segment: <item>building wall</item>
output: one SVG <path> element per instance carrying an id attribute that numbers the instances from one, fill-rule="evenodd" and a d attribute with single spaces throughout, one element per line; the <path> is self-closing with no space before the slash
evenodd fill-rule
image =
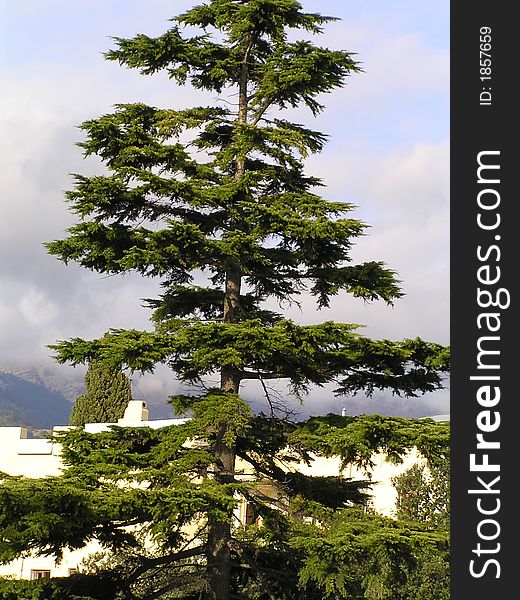
<path id="1" fill-rule="evenodd" d="M 0 472 L 34 478 L 59 475 L 62 471 L 59 444 L 53 444 L 49 439 L 28 438 L 28 429 L 21 427 L 0 427 Z M 32 556 L 18 559 L 6 565 L 0 565 L 0 576 L 4 577 L 8 576 L 18 579 L 31 579 L 35 572 L 48 571 L 51 577 L 69 576 L 71 570 L 75 570 L 88 555 L 101 550 L 101 545 L 91 541 L 84 549 L 64 552 L 63 559 L 58 563 L 52 557 Z M 156 428 L 183 423 L 187 419 L 148 420 L 148 411 L 144 402 L 135 400 L 130 402 L 123 417 L 118 421 L 117 425 L 130 427 L 145 426 Z M 85 430 L 94 433 L 106 430 L 113 424 L 103 423 L 85 424 Z M 53 431 L 67 430 L 67 426 L 55 426 Z"/>
<path id="2" fill-rule="evenodd" d="M 375 466 L 367 471 L 350 464 L 342 471 L 340 458 L 330 458 L 314 457 L 314 461 L 308 466 L 303 464 L 298 467 L 301 472 L 308 475 L 335 476 L 339 475 L 356 480 L 370 480 L 372 485 L 368 492 L 371 497 L 368 505 L 382 515 L 390 517 L 395 516 L 397 497 L 397 491 L 391 482 L 393 477 L 400 475 L 415 463 L 425 461 L 415 449 L 405 456 L 402 463 L 396 464 L 387 461 L 386 456 L 381 453 L 376 454 L 371 458 Z"/>
<path id="3" fill-rule="evenodd" d="M 0 472 L 29 477 L 41 477 L 59 475 L 62 470 L 59 445 L 47 439 L 30 439 L 26 429 L 21 427 L 0 427 Z M 406 470 L 416 462 L 422 460 L 416 451 L 409 453 L 401 464 L 397 465 L 388 462 L 383 454 L 373 456 L 374 467 L 369 472 L 350 465 L 342 472 L 339 458 L 324 458 L 316 456 L 310 466 L 301 463 L 299 470 L 305 474 L 328 476 L 342 475 L 355 479 L 369 479 L 374 483 L 371 493 L 371 505 L 378 512 L 387 516 L 393 516 L 397 497 L 397 493 L 390 480 Z M 14 578 L 31 579 L 37 571 L 48 571 L 51 577 L 68 576 L 72 570 L 77 569 L 83 559 L 90 554 L 101 549 L 96 543 L 90 543 L 84 549 L 64 552 L 63 559 L 58 563 L 51 558 L 42 556 L 32 556 L 16 560 L 6 565 L 0 565 L 0 576 L 9 576 Z M 145 402 L 134 400 L 129 403 L 124 416 L 117 424 L 121 426 L 143 426 L 156 428 L 183 423 L 187 419 L 149 420 Z M 108 429 L 111 424 L 96 423 L 85 425 L 85 430 L 94 433 Z M 245 502 L 240 502 L 237 508 L 237 515 L 241 523 L 246 524 L 247 508 Z M 254 478 L 254 473 L 247 474 L 247 465 L 237 465 L 238 468 L 245 468 L 247 478 Z M 68 427 L 54 427 L 54 432 Z"/>

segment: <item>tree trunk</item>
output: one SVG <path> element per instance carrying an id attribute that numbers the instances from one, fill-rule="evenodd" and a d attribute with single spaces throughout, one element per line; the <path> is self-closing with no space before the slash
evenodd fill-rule
<path id="1" fill-rule="evenodd" d="M 231 556 L 230 547 L 232 514 L 228 514 L 225 522 L 210 519 L 206 552 L 207 564 L 208 588 L 204 596 L 204 600 L 229 600 L 230 596 L 231 572 Z M 216 440 L 213 451 L 215 457 L 216 479 L 219 483 L 227 484 L 234 482 L 235 460 L 235 449 L 226 445 L 223 440 L 227 429 L 227 424 L 222 422 L 216 436 Z M 226 282 L 226 290 L 224 304 L 224 322 L 234 322 L 238 320 L 237 311 L 239 307 L 241 280 L 240 271 L 238 269 L 228 271 Z M 232 392 L 238 393 L 240 382 L 240 374 L 233 368 L 223 368 L 221 372 L 221 389 Z"/>
<path id="2" fill-rule="evenodd" d="M 208 587 L 204 596 L 204 600 L 229 600 L 230 596 L 231 570 L 231 556 L 230 547 L 232 514 L 228 514 L 225 522 L 210 519 L 206 552 L 207 564 Z M 217 470 L 216 479 L 222 484 L 232 483 L 234 479 L 235 455 L 235 450 L 223 443 L 222 438 L 226 431 L 226 425 L 223 424 L 218 433 L 214 451 Z"/>
<path id="3" fill-rule="evenodd" d="M 208 525 L 208 539 L 206 551 L 208 583 L 208 587 L 204 595 L 204 600 L 229 600 L 231 596 L 231 553 L 230 549 L 232 514 L 228 514 L 225 522 L 210 519 Z M 227 423 L 222 423 L 217 434 L 214 450 L 216 472 L 215 477 L 218 482 L 224 484 L 233 483 L 235 467 L 235 449 L 224 444 L 224 437 L 227 430 Z M 224 323 L 232 323 L 240 320 L 239 311 L 240 307 L 241 271 L 239 265 L 228 266 L 226 274 L 223 319 Z M 247 103 L 248 61 L 252 45 L 250 41 L 245 50 L 242 66 L 239 87 L 239 105 L 237 117 L 237 123 L 247 123 Z M 221 373 L 221 389 L 238 394 L 241 379 L 239 372 L 232 368 L 222 368 Z M 237 156 L 235 177 L 237 181 L 245 174 L 245 156 Z"/>

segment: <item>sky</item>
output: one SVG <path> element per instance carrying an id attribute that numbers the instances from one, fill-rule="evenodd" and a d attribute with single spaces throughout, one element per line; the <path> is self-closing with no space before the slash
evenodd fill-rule
<path id="1" fill-rule="evenodd" d="M 111 111 L 115 103 L 144 101 L 155 106 L 177 108 L 214 102 L 215 96 L 179 87 L 162 75 L 147 78 L 103 59 L 102 53 L 113 47 L 111 37 L 130 37 L 138 33 L 161 35 L 169 25 L 168 19 L 194 5 L 194 0 L 22 0 L 15 2 L 0 0 L 0 206 L 0 366 L 9 365 L 54 367 L 47 344 L 72 337 L 95 338 L 110 327 L 149 329 L 148 311 L 140 307 L 140 299 L 157 294 L 157 283 L 136 276 L 106 277 L 71 265 L 67 266 L 45 252 L 43 242 L 62 238 L 64 229 L 75 222 L 64 201 L 64 192 L 72 187 L 70 173 L 98 174 L 102 166 L 93 159 L 84 160 L 76 143 L 81 141 L 80 123 Z M 350 77 L 347 86 L 323 97 L 326 110 L 315 121 L 304 109 L 294 117 L 300 122 L 330 135 L 325 150 L 307 161 L 307 173 L 321 177 L 327 185 L 322 194 L 330 200 L 347 200 L 358 207 L 352 215 L 372 225 L 366 237 L 359 240 L 352 255 L 358 261 L 381 260 L 398 273 L 405 296 L 392 308 L 383 303 L 368 304 L 341 294 L 334 299 L 329 309 L 317 311 L 313 298 L 304 297 L 301 309 L 288 309 L 287 316 L 302 324 L 333 320 L 364 324 L 363 333 L 375 338 L 401 339 L 418 337 L 449 345 L 449 2 L 445 0 L 371 0 L 357 3 L 350 0 L 303 0 L 304 9 L 342 18 L 328 27 L 319 44 L 354 52 L 364 72 Z M 374 400 L 334 398 L 328 388 L 311 392 L 306 411 L 315 413 L 331 411 L 408 413 L 410 404 L 378 395 Z M 160 368 L 154 378 L 132 378 L 140 393 L 158 396 L 176 392 L 179 386 Z M 449 412 L 449 389 L 414 400 L 413 416 Z M 83 371 L 59 365 L 64 376 L 76 377 Z"/>

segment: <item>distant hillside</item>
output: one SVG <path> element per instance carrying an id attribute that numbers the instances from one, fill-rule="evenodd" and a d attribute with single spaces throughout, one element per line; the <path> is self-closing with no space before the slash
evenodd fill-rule
<path id="1" fill-rule="evenodd" d="M 4 363 L 0 365 L 0 425 L 23 425 L 32 429 L 45 428 L 68 423 L 71 408 L 78 396 L 84 393 L 84 374 L 86 367 L 67 368 L 61 365 L 26 364 Z M 173 409 L 165 401 L 171 395 L 180 391 L 172 384 L 171 376 L 167 370 L 167 376 L 150 376 L 144 381 L 138 376 L 132 377 L 133 398 L 147 400 L 152 419 L 171 418 Z"/>
<path id="2" fill-rule="evenodd" d="M 61 365 L 23 364 L 25 365 L 4 363 L 0 365 L 0 373 L 8 373 L 21 379 L 41 386 L 50 391 L 62 396 L 72 405 L 79 394 L 84 393 L 84 372 L 86 368 L 79 367 L 74 369 L 66 368 Z"/>
<path id="3" fill-rule="evenodd" d="M 12 373 L 0 371 L 0 426 L 14 425 L 35 428 L 49 428 L 55 425 L 68 423 L 71 407 L 71 403 L 59 392 L 50 390 L 41 383 L 29 381 L 21 376 Z"/>

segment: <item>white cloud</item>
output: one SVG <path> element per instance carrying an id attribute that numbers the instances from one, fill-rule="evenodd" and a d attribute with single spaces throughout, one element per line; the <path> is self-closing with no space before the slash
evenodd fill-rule
<path id="1" fill-rule="evenodd" d="M 28 294 L 23 297 L 20 302 L 20 309 L 22 318 L 30 324 L 35 326 L 44 325 L 54 320 L 57 316 L 59 311 L 57 305 L 50 300 L 44 293 L 32 289 Z"/>
<path id="2" fill-rule="evenodd" d="M 24 44 L 35 44 L 33 49 L 10 47 L 11 64 L 5 63 L 0 69 L 0 160 L 2 165 L 0 239 L 0 292 L 0 355 L 27 361 L 49 359 L 45 345 L 66 337 L 95 337 L 110 327 L 147 327 L 147 312 L 139 307 L 139 299 L 157 293 L 156 283 L 131 276 L 106 279 L 73 266 L 66 267 L 45 252 L 42 242 L 62 237 L 64 228 L 74 221 L 66 210 L 63 192 L 70 187 L 69 172 L 93 173 L 99 168 L 96 161 L 84 162 L 75 144 L 82 136 L 76 125 L 87 119 L 109 111 L 116 102 L 142 101 L 158 106 L 185 106 L 215 102 L 213 94 L 200 95 L 187 88 L 178 88 L 164 76 L 146 78 L 103 60 L 100 53 L 111 46 L 108 35 L 132 35 L 139 30 L 159 34 L 167 25 L 165 19 L 193 4 L 187 0 L 172 5 L 162 0 L 149 3 L 126 2 L 131 7 L 121 19 L 109 18 L 121 3 L 79 0 L 72 9 L 62 0 L 54 0 L 36 20 L 26 8 L 40 3 L 20 3 L 9 10 L 10 40 L 21 45 L 22 39 L 13 37 L 13 27 L 27 27 Z M 335 298 L 330 309 L 317 314 L 312 298 L 303 299 L 303 314 L 291 309 L 288 314 L 300 322 L 315 322 L 331 318 L 367 324 L 366 333 L 375 337 L 399 338 L 418 335 L 444 343 L 448 341 L 448 172 L 447 115 L 449 64 L 446 46 L 433 46 L 398 15 L 383 21 L 365 7 L 353 17 L 331 26 L 324 43 L 357 51 L 367 72 L 353 77 L 346 89 L 323 97 L 327 110 L 314 124 L 306 113 L 295 120 L 306 120 L 312 128 L 327 130 L 333 137 L 322 155 L 310 159 L 307 171 L 325 179 L 327 198 L 352 200 L 360 206 L 355 213 L 373 226 L 353 251 L 358 260 L 383 260 L 400 273 L 407 296 L 392 309 L 380 303 L 371 305 L 343 296 Z M 307 1 L 304 8 L 332 14 L 349 10 L 333 1 Z M 157 382 L 143 384 L 149 392 L 159 394 L 170 377 L 161 370 Z M 40 55 L 37 50 L 53 30 L 61 38 L 50 41 Z M 73 17 L 90 14 L 79 25 Z M 47 32 L 44 24 L 59 18 Z"/>
<path id="3" fill-rule="evenodd" d="M 376 337 L 395 339 L 420 336 L 441 343 L 449 343 L 449 146 L 447 142 L 436 144 L 422 142 L 382 151 L 378 154 L 360 153 L 350 144 L 344 144 L 341 150 L 313 160 L 311 172 L 320 172 L 328 183 L 327 198 L 352 200 L 359 205 L 352 215 L 371 225 L 366 236 L 359 239 L 351 254 L 356 261 L 381 260 L 396 272 L 406 297 L 396 301 L 393 309 L 380 302 L 370 304 L 342 295 L 334 298 L 329 309 L 316 312 L 314 300 L 304 299 L 302 313 L 295 309 L 289 311 L 295 320 L 318 322 L 328 318 L 367 325 L 363 333 Z"/>

